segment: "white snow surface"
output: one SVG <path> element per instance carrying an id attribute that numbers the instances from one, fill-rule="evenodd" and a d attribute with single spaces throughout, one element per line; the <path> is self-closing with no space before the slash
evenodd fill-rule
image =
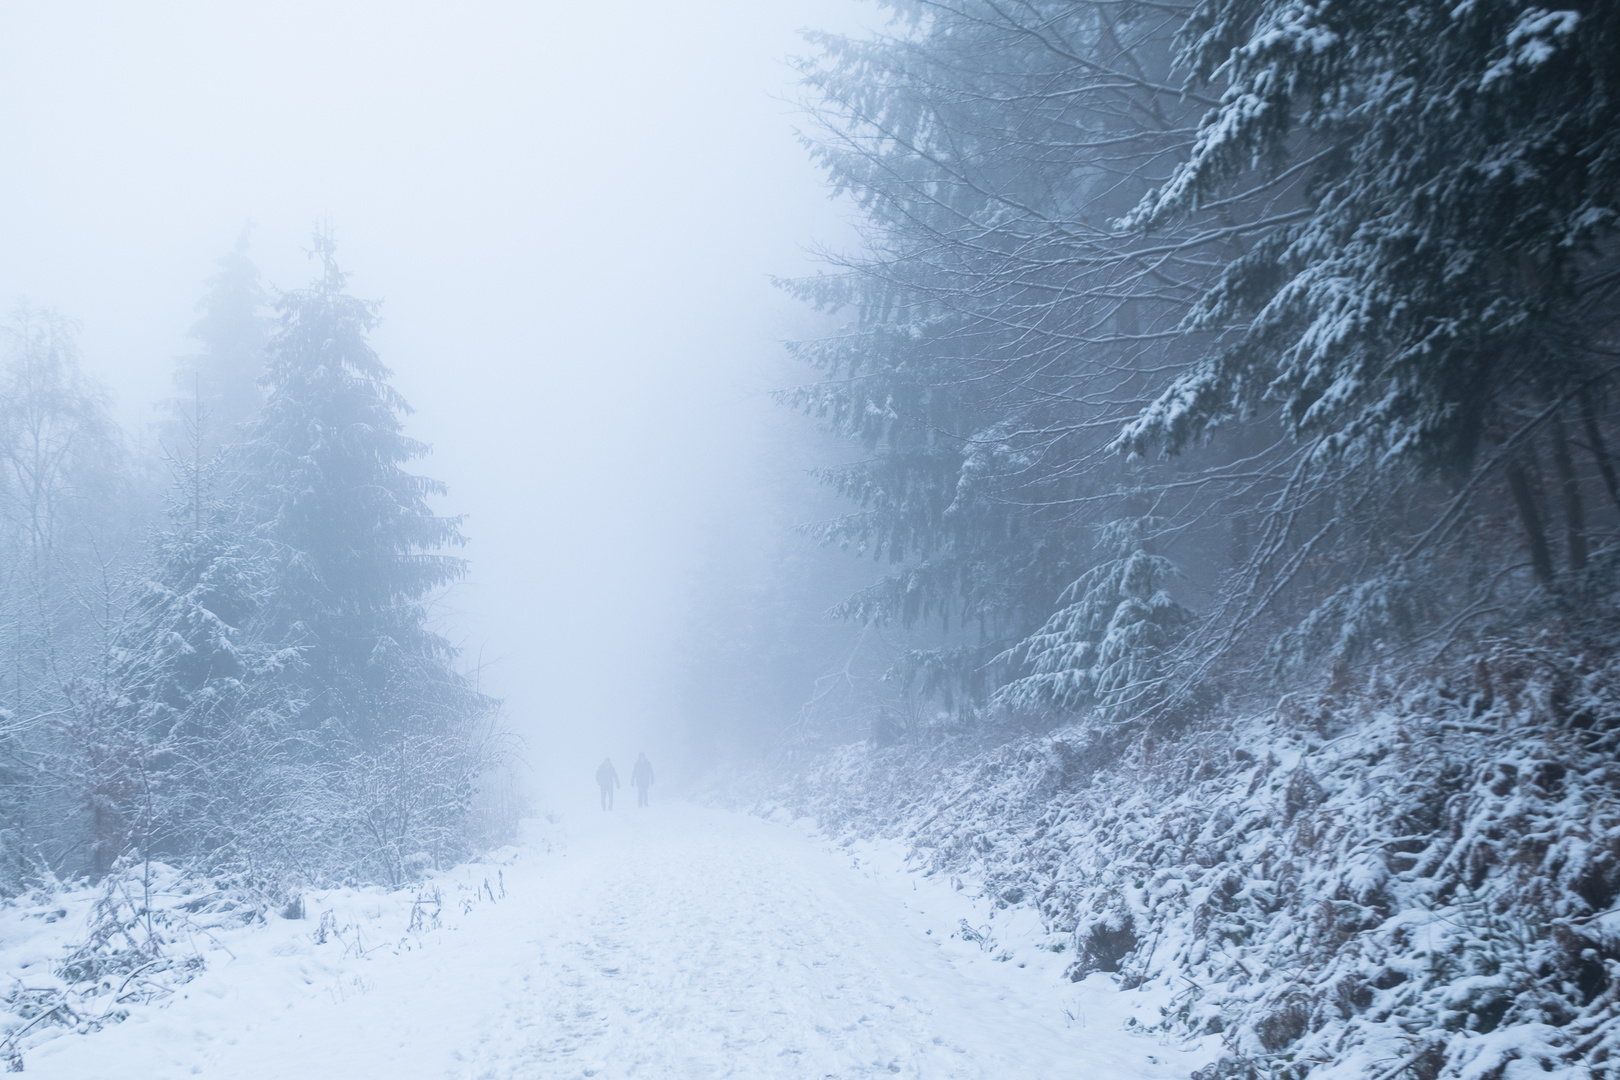
<path id="1" fill-rule="evenodd" d="M 387 1078 L 872 1077 L 1151 1080 L 1182 1078 L 1215 1056 L 1215 1042 L 1171 1043 L 1130 1030 L 1160 1019 L 1156 992 L 1120 991 L 1103 975 L 1074 985 L 1061 977 L 1069 955 L 1052 952 L 1067 936 L 1047 937 L 1028 908 L 993 910 L 960 883 L 908 867 L 898 844 L 825 841 L 807 827 L 680 803 L 532 823 L 521 846 L 433 878 L 445 901 L 438 928 L 409 931 L 412 891 L 347 890 L 307 895 L 306 918 L 215 932 L 216 941 L 200 944 L 207 969 L 161 1001 L 129 1005 L 129 1018 L 87 1035 L 34 1033 L 24 1045 L 27 1073 L 41 1078 Z M 14 907 L 0 927 L 16 946 L 19 925 Z M 26 982 L 14 947 L 0 956 Z M 317 944 L 323 913 L 331 932 Z"/>

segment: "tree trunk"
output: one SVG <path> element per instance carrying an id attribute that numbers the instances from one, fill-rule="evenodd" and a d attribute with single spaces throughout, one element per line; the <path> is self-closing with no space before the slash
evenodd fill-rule
<path id="1" fill-rule="evenodd" d="M 1508 463 L 1506 471 L 1512 493 L 1529 541 L 1532 565 L 1536 577 L 1544 585 L 1550 585 L 1554 576 L 1547 538 L 1535 500 L 1533 488 L 1522 461 L 1516 458 Z"/>
<path id="2" fill-rule="evenodd" d="M 1587 567 L 1588 547 L 1584 507 L 1562 419 L 1555 416 L 1552 425 L 1553 458 L 1560 483 L 1564 519 L 1566 528 L 1569 568 L 1574 572 L 1583 571 Z"/>
<path id="3" fill-rule="evenodd" d="M 1581 393 L 1580 402 L 1584 429 L 1590 449 L 1597 463 L 1612 501 L 1620 508 L 1620 478 L 1603 440 L 1598 422 L 1594 395 L 1588 390 Z"/>

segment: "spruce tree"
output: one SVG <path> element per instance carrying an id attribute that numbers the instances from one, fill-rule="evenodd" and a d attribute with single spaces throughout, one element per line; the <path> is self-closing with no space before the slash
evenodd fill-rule
<path id="1" fill-rule="evenodd" d="M 319 232 L 314 242 L 323 273 L 310 288 L 285 294 L 277 304 L 278 326 L 269 343 L 265 384 L 269 395 L 237 453 L 244 496 L 278 565 L 272 616 L 273 636 L 302 649 L 308 683 L 305 722 L 371 747 L 403 720 L 396 706 L 402 694 L 419 706 L 431 698 L 458 697 L 462 682 L 451 667 L 455 650 L 428 627 L 427 601 L 438 588 L 463 576 L 464 562 L 441 549 L 464 544 L 459 519 L 436 515 L 426 499 L 445 492 L 442 483 L 406 472 L 403 466 L 427 453 L 426 445 L 405 435 L 402 420 L 410 408 L 388 382 L 390 374 L 366 339 L 377 321 L 376 305 L 348 295 L 330 232 Z"/>
<path id="2" fill-rule="evenodd" d="M 269 342 L 264 404 L 237 441 L 211 459 L 202 452 L 203 428 L 189 425 L 189 446 L 170 457 L 176 480 L 168 527 L 155 538 L 151 563 L 98 675 L 74 684 L 71 741 L 86 748 L 78 786 L 92 812 L 100 869 L 129 851 L 245 875 L 242 882 L 274 891 L 292 880 L 382 878 L 397 884 L 423 863 L 466 855 L 472 784 L 497 758 L 501 745 L 493 724 L 495 706 L 454 667 L 455 650 L 427 625 L 433 592 L 461 575 L 464 563 L 440 550 L 462 542 L 458 520 L 435 515 L 426 500 L 444 487 L 402 468 L 427 450 L 402 432 L 407 408 L 367 340 L 376 306 L 349 296 L 327 233 L 315 242 L 323 273 L 312 287 L 280 298 L 278 331 Z"/>
<path id="3" fill-rule="evenodd" d="M 895 569 L 837 610 L 862 622 L 907 624 L 943 612 L 984 625 L 986 647 L 913 650 L 916 666 L 1017 683 L 1000 700 L 1065 709 L 1094 704 L 1099 651 L 1142 654 L 1118 671 L 1163 671 L 1170 695 L 1186 700 L 1222 666 L 1251 675 L 1333 664 L 1457 619 L 1485 633 L 1505 633 L 1519 604 L 1551 601 L 1588 620 L 1619 566 L 1597 484 L 1620 504 L 1614 463 L 1616 295 L 1620 285 L 1620 128 L 1613 123 L 1620 20 L 1613 5 L 1578 3 L 1556 12 L 1503 0 L 1407 4 L 1197 0 L 1149 6 L 1062 0 L 877 3 L 898 16 L 868 40 L 825 36 L 803 71 L 823 133 L 811 150 L 861 209 L 866 243 L 795 291 L 848 321 L 834 334 L 795 347 L 819 377 L 782 398 L 864 445 L 864 456 L 821 476 L 856 505 L 819 535 L 891 561 Z M 1099 522 L 1124 521 L 1141 495 L 1199 605 L 1196 620 L 1136 589 L 1135 622 L 1113 624 L 1119 558 L 1087 540 Z"/>
<path id="4" fill-rule="evenodd" d="M 838 190 L 848 191 L 863 209 L 866 242 L 831 273 L 792 284 L 796 294 L 849 320 L 835 335 L 793 346 L 818 379 L 781 397 L 863 447 L 857 460 L 818 475 L 855 507 L 817 530 L 821 538 L 889 562 L 888 573 L 835 608 L 838 615 L 872 625 L 939 626 L 940 639 L 903 652 L 898 676 L 961 713 L 975 712 L 1004 679 L 1029 673 L 1004 663 L 1026 655 L 1016 645 L 1039 630 L 1066 589 L 1113 556 L 1092 544 L 1094 522 L 1115 517 L 1143 479 L 1101 451 L 1114 431 L 1150 399 L 1155 374 L 1174 361 L 1172 330 L 1206 265 L 1193 246 L 1167 252 L 1112 236 L 1104 223 L 1136 202 L 1158 160 L 1179 144 L 1198 107 L 1167 91 L 1173 29 L 1161 12 L 1054 0 L 1009 7 L 979 0 L 949 0 L 920 7 L 883 4 L 903 14 L 869 40 L 816 35 L 822 54 L 802 66 L 824 134 L 812 150 Z"/>
<path id="5" fill-rule="evenodd" d="M 323 273 L 310 288 L 285 294 L 277 304 L 278 326 L 269 343 L 264 406 L 230 456 L 240 499 L 273 568 L 265 610 L 266 639 L 298 653 L 295 687 L 299 755 L 316 794 L 306 797 L 305 833 L 316 837 L 331 872 L 380 877 L 398 884 L 423 865 L 466 854 L 473 785 L 479 775 L 498 763 L 504 746 L 494 722 L 497 706 L 455 667 L 456 649 L 428 624 L 434 594 L 464 574 L 464 561 L 443 551 L 464 543 L 459 519 L 436 514 L 427 501 L 445 486 L 405 469 L 429 449 L 403 432 L 408 406 L 388 382 L 390 375 L 367 340 L 377 320 L 376 305 L 350 296 L 328 232 L 319 232 L 313 250 Z"/>
<path id="6" fill-rule="evenodd" d="M 1102 527 L 1098 550 L 1112 556 L 1087 571 L 1060 596 L 1060 607 L 1041 629 L 1003 657 L 1003 661 L 1027 667 L 1028 674 L 1005 685 L 996 696 L 1001 703 L 1020 710 L 1057 709 L 1067 711 L 1095 708 L 1106 717 L 1122 719 L 1145 711 L 1160 700 L 1163 683 L 1174 649 L 1195 617 L 1163 588 L 1179 572 L 1173 561 L 1152 551 L 1152 535 L 1168 523 L 1148 515 L 1123 518 Z"/>
<path id="7" fill-rule="evenodd" d="M 295 750 L 298 649 L 281 647 L 266 637 L 265 614 L 273 583 L 273 566 L 231 502 L 215 499 L 204 478 L 205 504 L 198 513 L 195 479 L 180 470 L 170 508 L 170 526 L 155 536 L 148 573 L 137 582 L 99 678 L 81 679 L 69 689 L 75 707 L 68 723 L 73 744 L 101 749 L 83 768 L 85 792 L 94 806 L 102 868 L 124 851 L 210 866 L 277 861 L 266 855 L 288 849 L 289 763 Z"/>
<path id="8" fill-rule="evenodd" d="M 164 434 L 178 445 L 188 441 L 182 427 L 188 423 L 197 425 L 204 433 L 205 449 L 211 451 L 234 440 L 240 427 L 255 414 L 263 398 L 258 383 L 264 371 L 266 341 L 271 324 L 266 312 L 270 304 L 257 267 L 247 256 L 248 238 L 245 228 L 231 251 L 216 261 L 217 270 L 207 281 L 208 291 L 196 308 L 200 316 L 186 336 L 200 345 L 197 352 L 177 358 L 173 381 L 177 395 L 164 404 L 172 419 Z"/>
<path id="9" fill-rule="evenodd" d="M 1274 409 L 1289 432 L 1314 446 L 1313 472 L 1382 473 L 1392 487 L 1432 473 L 1460 482 L 1479 466 L 1506 479 L 1524 528 L 1535 579 L 1545 586 L 1554 578 L 1552 549 L 1535 503 L 1537 442 L 1549 439 L 1563 495 L 1571 573 L 1587 568 L 1585 513 L 1564 429 L 1599 430 L 1593 409 L 1611 383 L 1620 212 L 1620 127 L 1616 123 L 1620 12 L 1613 4 L 1585 3 L 1558 12 L 1501 0 L 1395 5 L 1367 2 L 1304 6 L 1283 0 L 1204 0 L 1182 30 L 1181 62 L 1197 82 L 1227 84 L 1174 173 L 1121 222 L 1136 230 L 1162 230 L 1268 175 L 1298 175 L 1307 180 L 1302 199 L 1234 260 L 1193 308 L 1182 329 L 1225 337 L 1178 376 L 1117 441 L 1127 451 L 1192 449 L 1212 428 Z M 1587 434 L 1595 465 L 1610 470 L 1600 434 Z M 1483 487 L 1489 478 L 1475 474 L 1464 491 Z"/>

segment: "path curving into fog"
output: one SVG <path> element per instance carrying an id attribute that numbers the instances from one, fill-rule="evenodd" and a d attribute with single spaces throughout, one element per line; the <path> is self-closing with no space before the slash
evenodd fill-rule
<path id="1" fill-rule="evenodd" d="M 336 974 L 317 972 L 298 958 L 308 923 L 271 927 L 288 938 L 258 961 L 247 958 L 205 974 L 155 1022 L 129 1023 L 81 1040 L 61 1040 L 28 1071 L 83 1080 L 101 1076 L 272 1078 L 515 1080 L 870 1077 L 1143 1080 L 1183 1078 L 1203 1060 L 1124 1029 L 1125 1016 L 1158 1013 L 1152 999 L 1061 979 L 1061 959 L 1019 943 L 1002 913 L 1014 960 L 1001 960 L 950 934 L 969 901 L 947 884 L 862 858 L 786 827 L 749 816 L 685 806 L 622 807 L 610 813 L 588 812 L 538 833 L 504 872 L 506 896 L 477 904 L 409 948 L 377 947 Z M 271 954 L 307 973 L 308 990 L 289 997 L 267 973 Z"/>

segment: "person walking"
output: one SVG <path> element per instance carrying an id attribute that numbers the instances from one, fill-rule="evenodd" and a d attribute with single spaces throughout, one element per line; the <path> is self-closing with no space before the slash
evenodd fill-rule
<path id="1" fill-rule="evenodd" d="M 638 790 L 638 807 L 645 807 L 649 805 L 648 798 L 648 790 L 653 781 L 653 771 L 645 752 L 641 752 L 632 770 L 632 782 Z"/>
<path id="2" fill-rule="evenodd" d="M 615 789 L 621 786 L 618 774 L 609 757 L 605 757 L 603 762 L 596 772 L 596 778 L 601 791 L 601 804 L 603 810 L 611 810 L 613 806 Z"/>

